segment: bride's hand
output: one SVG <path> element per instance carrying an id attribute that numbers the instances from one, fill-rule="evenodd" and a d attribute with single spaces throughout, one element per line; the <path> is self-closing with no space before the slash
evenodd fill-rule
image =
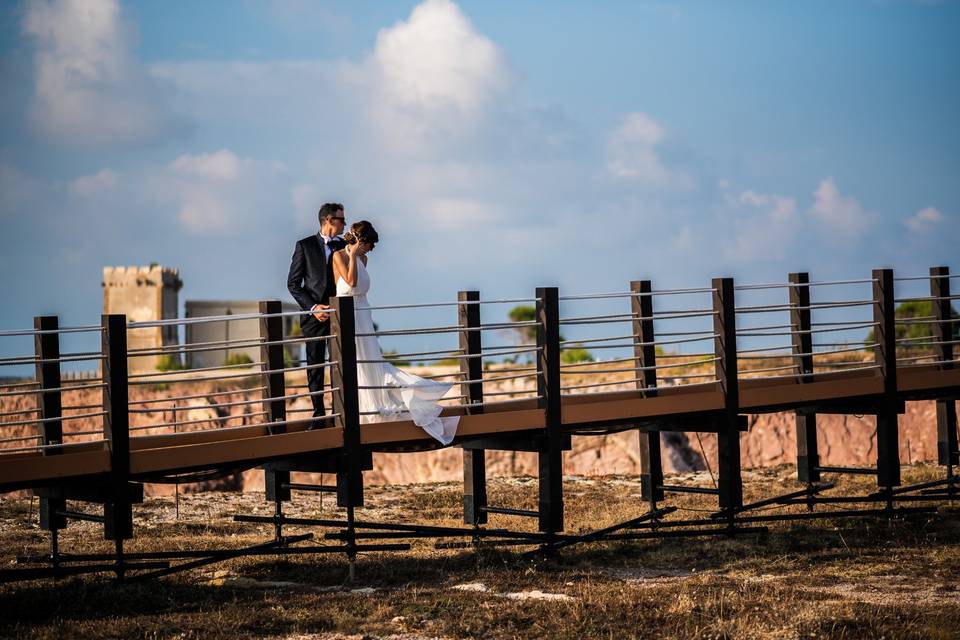
<path id="1" fill-rule="evenodd" d="M 351 246 L 351 255 L 358 257 L 364 256 L 367 252 L 367 246 L 369 246 L 364 243 L 358 242 Z"/>

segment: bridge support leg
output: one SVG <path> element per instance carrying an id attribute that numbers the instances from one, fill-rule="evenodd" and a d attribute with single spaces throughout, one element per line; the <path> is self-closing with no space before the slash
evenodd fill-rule
<path id="1" fill-rule="evenodd" d="M 819 468 L 820 464 L 817 439 L 817 425 L 816 414 L 796 412 L 795 417 L 797 449 L 797 462 L 798 480 L 809 484 L 819 482 L 820 478 Z"/>
<path id="2" fill-rule="evenodd" d="M 283 538 L 282 524 L 283 512 L 283 502 L 292 500 L 292 493 L 289 487 L 290 479 L 290 471 L 264 468 L 264 479 L 266 499 L 274 504 L 274 524 L 275 542 L 282 543 Z"/>
<path id="3" fill-rule="evenodd" d="M 463 498 L 464 524 L 479 525 L 488 523 L 488 515 L 484 508 L 488 506 L 487 501 L 487 495 L 485 461 L 485 451 L 481 449 L 463 450 L 463 466 L 464 488 Z"/>
<path id="4" fill-rule="evenodd" d="M 954 465 L 960 464 L 960 454 L 958 454 L 958 435 L 956 401 L 950 398 L 949 400 L 938 400 L 936 404 L 937 408 L 938 463 L 947 467 L 951 472 Z"/>
<path id="5" fill-rule="evenodd" d="M 348 577 L 351 582 L 355 579 L 357 550 L 355 519 L 355 508 L 364 506 L 364 499 L 362 469 L 359 458 L 349 452 L 344 458 L 344 469 L 336 474 L 337 492 L 337 505 L 346 509 L 346 525 L 343 534 L 344 543 L 347 548 L 348 566 Z"/>
<path id="6" fill-rule="evenodd" d="M 539 473 L 539 528 L 540 532 L 555 533 L 562 531 L 564 526 L 562 478 L 563 474 L 561 445 L 557 438 L 549 438 L 545 450 L 538 453 Z"/>
<path id="7" fill-rule="evenodd" d="M 896 409 L 888 409 L 876 414 L 877 424 L 877 476 L 878 486 L 882 488 L 891 488 L 901 485 L 900 468 L 898 416 Z"/>
<path id="8" fill-rule="evenodd" d="M 39 525 L 42 530 L 50 531 L 50 563 L 52 568 L 57 569 L 60 563 L 59 544 L 58 536 L 60 530 L 67 527 L 67 518 L 61 514 L 66 510 L 66 499 L 40 497 L 39 520 Z"/>
<path id="9" fill-rule="evenodd" d="M 718 474 L 719 508 L 724 509 L 738 509 L 743 506 L 741 469 L 740 460 L 740 434 L 735 420 L 729 429 L 721 430 L 718 434 Z"/>
<path id="10" fill-rule="evenodd" d="M 639 432 L 640 487 L 642 498 L 650 503 L 651 510 L 656 510 L 658 501 L 664 500 L 664 492 L 662 488 L 664 483 L 660 443 L 660 432 Z"/>

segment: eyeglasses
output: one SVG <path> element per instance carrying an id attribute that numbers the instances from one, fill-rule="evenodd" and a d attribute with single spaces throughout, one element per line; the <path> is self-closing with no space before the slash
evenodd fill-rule
<path id="1" fill-rule="evenodd" d="M 336 221 L 345 222 L 345 217 L 331 216 L 329 219 L 333 221 Z"/>

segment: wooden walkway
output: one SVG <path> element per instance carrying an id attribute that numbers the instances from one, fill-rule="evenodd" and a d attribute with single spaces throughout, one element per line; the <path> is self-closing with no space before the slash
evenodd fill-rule
<path id="1" fill-rule="evenodd" d="M 660 504 L 671 491 L 698 491 L 718 496 L 717 516 L 730 533 L 738 530 L 740 514 L 758 505 L 743 504 L 740 473 L 739 433 L 746 429 L 746 414 L 792 411 L 797 415 L 798 477 L 808 485 L 802 496 L 813 505 L 828 486 L 821 483 L 822 473 L 875 473 L 880 495 L 890 516 L 897 502 L 925 488 L 928 500 L 954 496 L 958 458 L 956 401 L 960 396 L 960 369 L 954 356 L 960 326 L 952 308 L 949 270 L 937 266 L 925 277 L 896 279 L 890 269 L 875 270 L 869 279 L 816 283 L 804 273 L 791 274 L 787 283 L 737 286 L 730 278 L 715 278 L 709 287 L 657 291 L 650 281 L 635 281 L 622 293 L 561 297 L 556 288 L 539 288 L 531 300 L 481 301 L 478 292 L 461 292 L 457 301 L 424 306 L 456 308 L 456 325 L 377 332 L 379 336 L 453 334 L 460 344 L 453 354 L 411 354 L 417 361 L 456 357 L 461 370 L 454 380 L 461 392 L 442 414 L 461 416 L 455 442 L 464 452 L 464 523 L 471 526 L 435 535 L 480 535 L 491 514 L 536 518 L 540 534 L 520 539 L 549 550 L 594 538 L 563 536 L 562 452 L 570 448 L 570 437 L 636 430 L 640 439 L 642 495 L 650 510 L 640 518 L 658 521 L 671 509 Z M 35 382 L 0 387 L 0 394 L 36 398 L 36 408 L 1 424 L 29 424 L 36 435 L 3 441 L 27 441 L 0 450 L 0 492 L 32 488 L 41 498 L 40 525 L 51 532 L 56 559 L 56 532 L 79 514 L 66 507 L 73 500 L 103 504 L 105 535 L 117 542 L 117 560 L 108 567 L 120 575 L 137 570 L 168 571 L 161 562 L 135 564 L 122 559 L 122 541 L 133 536 L 133 504 L 142 498 L 142 482 L 197 478 L 228 470 L 264 466 L 268 499 L 277 507 L 273 518 L 239 516 L 242 521 L 273 522 L 278 536 L 265 552 L 290 545 L 281 525 L 294 522 L 281 512 L 293 489 L 334 491 L 348 515 L 339 525 L 345 543 L 335 548 L 353 558 L 359 550 L 400 548 L 404 545 L 357 545 L 354 508 L 363 505 L 363 471 L 372 468 L 371 451 L 419 451 L 439 446 L 411 421 L 364 423 L 359 410 L 353 298 L 337 298 L 331 322 L 328 401 L 332 414 L 321 421 L 295 416 L 289 400 L 310 395 L 302 386 L 288 389 L 287 374 L 317 365 L 284 363 L 284 348 L 308 338 L 283 336 L 280 302 L 263 301 L 258 315 L 131 323 L 123 316 L 105 315 L 96 326 L 60 328 L 57 317 L 37 317 L 33 331 L 0 332 L 0 336 L 33 335 L 36 353 L 0 362 L 35 366 Z M 130 403 L 130 386 L 161 383 L 170 389 L 204 380 L 222 381 L 250 375 L 223 369 L 212 372 L 128 374 L 129 357 L 221 348 L 223 344 L 127 350 L 127 331 L 167 324 L 244 319 L 260 321 L 262 397 L 245 404 L 263 409 L 249 426 L 176 432 L 187 422 L 165 424 L 170 433 L 144 436 L 130 421 L 142 405 Z M 897 416 L 914 400 L 936 400 L 940 463 L 946 467 L 945 479 L 919 487 L 901 487 Z M 877 466 L 865 469 L 822 467 L 816 447 L 816 415 L 825 413 L 866 414 L 877 417 Z M 718 487 L 695 489 L 664 485 L 659 434 L 664 431 L 709 432 L 719 435 Z M 533 451 L 540 457 L 537 509 L 505 509 L 487 504 L 485 450 Z M 62 401 L 65 389 L 102 389 L 103 407 L 85 415 L 101 422 L 102 438 L 71 443 Z M 530 303 L 536 311 L 533 321 L 481 323 L 483 305 Z M 562 360 L 565 349 L 627 348 L 629 357 L 611 359 L 591 367 Z M 69 386 L 61 378 L 62 363 L 89 358 L 102 364 L 103 377 Z M 99 332 L 103 348 L 97 353 L 61 354 L 59 338 L 69 332 Z M 632 390 L 607 390 L 623 380 L 563 386 L 572 376 L 629 372 Z M 289 479 L 293 471 L 336 472 L 337 487 L 300 486 Z M 482 337 L 499 330 L 537 336 L 528 345 L 485 347 Z M 595 307 L 620 301 L 625 309 L 606 315 L 560 317 L 560 305 Z M 627 336 L 563 340 L 561 331 L 628 326 Z M 534 363 L 496 372 L 484 371 L 483 360 L 527 353 Z M 870 331 L 871 343 L 815 342 L 817 337 Z M 928 316 L 896 318 L 895 307 L 906 302 L 929 304 Z M 710 352 L 664 358 L 663 348 L 707 343 Z M 818 301 L 819 292 L 859 288 L 870 295 Z M 491 392 L 493 382 L 521 379 L 531 386 L 515 392 Z M 899 297 L 893 290 L 919 285 L 930 288 L 914 298 Z M 759 294 L 769 297 L 765 305 L 742 304 L 739 299 Z M 416 524 L 385 525 L 396 538 Z M 917 338 L 904 329 L 918 324 L 929 328 Z M 835 357 L 845 353 L 870 357 L 840 362 Z M 860 311 L 861 319 L 838 319 L 836 314 Z M 379 313 L 415 305 L 374 308 Z M 743 348 L 753 338 L 765 346 Z M 43 570 L 62 571 L 61 561 Z M 673 323 L 682 330 L 662 331 Z"/>

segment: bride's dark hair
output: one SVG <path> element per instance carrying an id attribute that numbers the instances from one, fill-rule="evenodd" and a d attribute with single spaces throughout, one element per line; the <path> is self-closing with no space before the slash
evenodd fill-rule
<path id="1" fill-rule="evenodd" d="M 355 244 L 359 242 L 373 246 L 380 240 L 377 232 L 373 226 L 369 221 L 362 220 L 351 225 L 350 229 L 343 237 L 344 241 L 349 245 Z"/>

